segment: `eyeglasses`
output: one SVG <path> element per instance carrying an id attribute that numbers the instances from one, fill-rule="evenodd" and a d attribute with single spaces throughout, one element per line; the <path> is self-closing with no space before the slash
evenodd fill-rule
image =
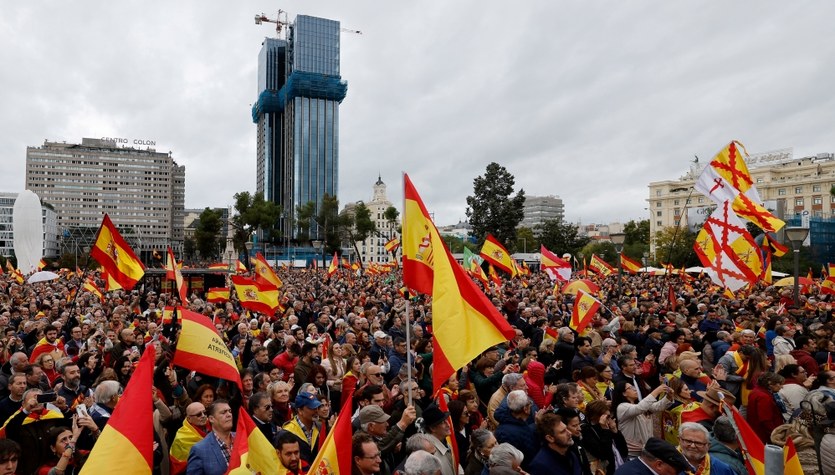
<path id="1" fill-rule="evenodd" d="M 369 459 L 376 459 L 381 458 L 381 452 L 376 453 L 376 454 L 368 456 L 363 456 L 360 458 Z"/>
<path id="2" fill-rule="evenodd" d="M 382 373 L 369 373 L 368 376 L 371 376 L 378 377 L 382 375 Z"/>
<path id="3" fill-rule="evenodd" d="M 681 438 L 680 437 L 680 442 L 683 446 L 685 444 L 697 447 L 703 447 L 707 446 L 708 442 L 702 442 Z"/>
<path id="4" fill-rule="evenodd" d="M 189 414 L 188 417 L 205 417 L 207 412 L 203 411 L 195 414 Z"/>

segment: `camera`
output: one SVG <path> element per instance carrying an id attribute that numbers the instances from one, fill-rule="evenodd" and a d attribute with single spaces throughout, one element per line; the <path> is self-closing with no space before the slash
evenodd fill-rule
<path id="1" fill-rule="evenodd" d="M 49 392 L 45 393 L 39 394 L 36 397 L 39 404 L 55 402 L 57 399 L 57 394 L 54 392 Z"/>

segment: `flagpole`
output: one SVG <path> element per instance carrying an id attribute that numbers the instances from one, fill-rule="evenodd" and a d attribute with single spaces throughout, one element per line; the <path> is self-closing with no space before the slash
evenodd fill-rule
<path id="1" fill-rule="evenodd" d="M 410 290 L 407 286 L 406 293 L 406 302 L 405 313 L 406 329 L 405 336 L 407 348 L 407 389 L 407 406 L 412 405 L 412 399 L 413 399 L 411 382 L 412 376 L 412 365 L 410 361 L 411 352 L 410 331 L 411 324 L 410 319 Z M 401 181 L 403 184 L 404 193 L 403 194 L 403 209 L 405 214 L 406 206 L 405 181 L 405 172 L 401 172 Z M 401 236 L 405 235 L 405 228 L 407 220 L 404 219 L 402 223 Z M 401 271 L 401 282 L 405 285 L 403 281 L 403 274 Z M 401 246 L 402 244 L 402 236 L 401 238 Z M 405 254 L 402 255 L 405 259 Z"/>

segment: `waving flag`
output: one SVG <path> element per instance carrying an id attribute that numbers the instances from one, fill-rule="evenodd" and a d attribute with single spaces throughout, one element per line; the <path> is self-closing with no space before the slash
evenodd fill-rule
<path id="1" fill-rule="evenodd" d="M 241 387 L 240 375 L 234 358 L 208 317 L 179 306 L 178 310 L 182 324 L 182 328 L 177 344 L 173 360 L 173 364 L 208 375 L 234 382 Z M 150 399 L 150 387 L 147 392 Z M 149 402 L 148 407 L 152 407 Z"/>
<path id="2" fill-rule="evenodd" d="M 144 275 L 145 267 L 115 227 L 107 214 L 105 214 L 90 254 L 113 278 L 117 282 L 126 290 L 132 290 L 135 285 Z"/>
<path id="3" fill-rule="evenodd" d="M 234 285 L 237 295 L 242 307 L 251 310 L 269 315 L 272 315 L 278 307 L 279 299 L 279 290 L 268 284 L 263 284 L 257 281 L 241 276 L 232 276 L 231 279 Z"/>
<path id="4" fill-rule="evenodd" d="M 497 287 L 501 287 L 502 283 L 501 279 L 493 266 L 492 262 L 488 267 L 489 269 L 489 276 L 490 280 L 494 282 Z"/>
<path id="5" fill-rule="evenodd" d="M 228 475 L 249 475 L 253 473 L 270 474 L 278 473 L 279 463 L 276 450 L 260 429 L 256 425 L 244 407 L 240 407 L 236 433 L 227 472 Z"/>
<path id="6" fill-rule="evenodd" d="M 540 266 L 542 270 L 548 274 L 552 281 L 555 280 L 566 282 L 570 279 L 572 268 L 569 262 L 562 259 L 550 251 L 543 245 L 541 245 L 540 252 L 541 256 L 540 261 Z"/>
<path id="7" fill-rule="evenodd" d="M 712 213 L 697 236 L 694 246 L 696 252 L 714 283 L 729 289 L 734 292 L 746 285 L 756 283 L 763 271 L 763 263 L 759 250 L 744 225 L 731 208 L 729 202 L 726 202 Z"/>
<path id="8" fill-rule="evenodd" d="M 591 321 L 594 316 L 601 306 L 601 302 L 582 290 L 578 290 L 574 303 L 572 311 L 572 315 L 569 326 L 578 333 L 581 333 Z"/>
<path id="9" fill-rule="evenodd" d="M 786 475 L 803 475 L 804 473 L 792 438 L 790 435 L 786 438 L 786 442 L 784 448 L 784 469 L 783 473 Z"/>
<path id="10" fill-rule="evenodd" d="M 464 250 L 463 267 L 470 275 L 480 280 L 486 285 L 488 284 L 488 278 L 481 266 L 482 259 L 465 247 Z"/>
<path id="11" fill-rule="evenodd" d="M 108 422 L 94 446 L 80 473 L 93 475 L 105 473 L 134 474 L 151 475 L 153 466 L 153 447 L 154 443 L 152 390 L 155 355 L 155 346 L 149 345 L 145 350 L 121 398 L 117 404 Z"/>
<path id="12" fill-rule="evenodd" d="M 166 278 L 175 283 L 177 292 L 181 303 L 185 304 L 188 302 L 187 297 L 187 291 L 185 283 L 181 273 L 177 265 L 177 263 L 172 250 L 169 246 L 167 250 L 166 271 Z"/>
<path id="13" fill-rule="evenodd" d="M 82 289 L 93 294 L 94 295 L 99 298 L 100 301 L 103 301 L 104 297 L 103 294 L 96 284 L 92 277 L 88 277 L 83 284 Z"/>
<path id="14" fill-rule="evenodd" d="M 766 232 L 775 232 L 785 226 L 785 222 L 775 216 L 762 206 L 752 200 L 747 196 L 743 194 L 739 194 L 733 201 L 733 210 L 740 216 L 750 221 Z"/>
<path id="15" fill-rule="evenodd" d="M 493 235 L 488 233 L 479 255 L 492 264 L 497 268 L 515 277 L 518 273 L 514 262 L 508 251 L 502 245 Z"/>
<path id="16" fill-rule="evenodd" d="M 765 471 L 765 446 L 758 436 L 739 412 L 732 404 L 724 404 L 720 405 L 736 427 L 738 439 L 742 448 L 743 454 L 746 459 L 746 465 L 750 473 L 758 475 L 764 475 Z"/>
<path id="17" fill-rule="evenodd" d="M 589 263 L 589 268 L 593 271 L 599 274 L 604 276 L 608 276 L 616 273 L 616 270 L 610 265 L 598 256 L 595 254 L 593 254 Z"/>
<path id="18" fill-rule="evenodd" d="M 246 266 L 238 259 L 236 262 L 235 269 L 236 273 L 244 273 L 248 272 L 248 270 Z"/>
<path id="19" fill-rule="evenodd" d="M 433 271 L 435 254 L 430 238 L 430 230 L 434 225 L 424 204 L 415 189 L 407 174 L 404 174 L 404 195 L 405 207 L 403 215 L 402 231 L 403 259 L 403 283 L 418 292 L 426 294 L 432 294 Z"/>
<path id="20" fill-rule="evenodd" d="M 334 254 L 328 269 L 327 273 L 328 277 L 331 277 L 336 271 L 339 267 L 339 262 L 338 257 L 336 252 L 334 252 Z"/>
<path id="21" fill-rule="evenodd" d="M 400 240 L 396 237 L 395 237 L 385 243 L 385 249 L 388 253 L 392 252 L 400 246 Z"/>
<path id="22" fill-rule="evenodd" d="M 740 147 L 743 153 L 747 154 L 743 145 L 737 141 L 733 141 L 717 153 L 708 166 L 711 167 L 735 189 L 742 193 L 747 194 L 755 203 L 763 203 L 757 192 L 744 159 L 740 151 Z"/>
<path id="23" fill-rule="evenodd" d="M 638 271 L 642 268 L 641 264 L 625 255 L 621 253 L 620 258 L 620 263 L 622 268 L 629 273 L 634 275 L 638 273 Z"/>
<path id="24" fill-rule="evenodd" d="M 263 285 L 275 287 L 277 289 L 282 287 L 283 283 L 263 256 L 258 252 L 255 257 L 251 259 L 251 264 L 255 273 L 255 280 Z"/>
<path id="25" fill-rule="evenodd" d="M 209 288 L 207 295 L 207 301 L 211 303 L 222 303 L 228 301 L 230 296 L 230 288 L 225 287 L 223 288 Z"/>

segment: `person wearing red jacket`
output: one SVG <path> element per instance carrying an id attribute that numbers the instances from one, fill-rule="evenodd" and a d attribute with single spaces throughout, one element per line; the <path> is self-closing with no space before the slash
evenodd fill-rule
<path id="1" fill-rule="evenodd" d="M 794 357 L 798 365 L 806 369 L 808 375 L 816 377 L 819 372 L 819 365 L 812 354 L 816 349 L 816 344 L 814 340 L 804 335 L 794 337 L 796 348 L 790 352 L 790 356 Z"/>
<path id="2" fill-rule="evenodd" d="M 546 388 L 544 382 L 545 368 L 543 364 L 532 359 L 528 364 L 526 373 L 524 374 L 524 378 L 527 384 L 527 390 L 528 394 L 538 407 L 544 408 L 551 404 L 556 389 L 556 385 L 551 385 Z"/>
<path id="3" fill-rule="evenodd" d="M 784 382 L 784 378 L 772 372 L 765 372 L 757 379 L 757 384 L 749 395 L 746 418 L 747 422 L 764 443 L 771 443 L 770 437 L 773 430 L 784 423 L 783 413 L 785 406 L 778 393 Z"/>
<path id="4" fill-rule="evenodd" d="M 281 379 L 286 382 L 288 381 L 290 376 L 294 374 L 295 367 L 299 360 L 299 355 L 301 351 L 298 343 L 294 343 L 287 347 L 285 351 L 280 353 L 272 359 L 272 364 L 283 372 Z"/>

